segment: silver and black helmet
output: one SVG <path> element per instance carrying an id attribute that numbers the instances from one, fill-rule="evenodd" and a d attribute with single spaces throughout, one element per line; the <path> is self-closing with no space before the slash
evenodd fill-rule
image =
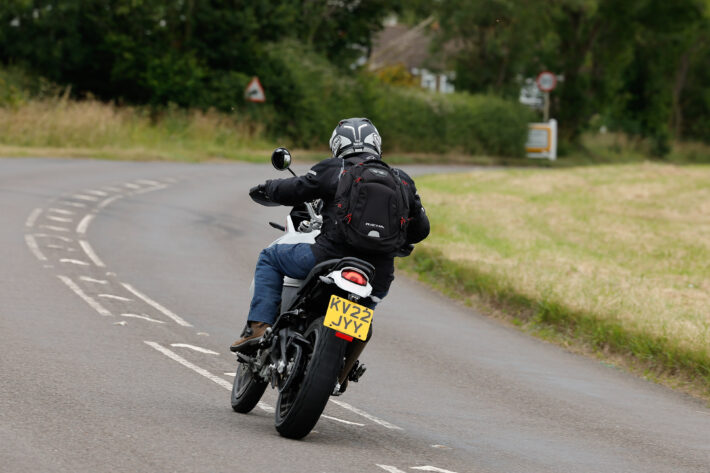
<path id="1" fill-rule="evenodd" d="M 340 121 L 334 130 L 329 142 L 330 148 L 334 157 L 344 157 L 351 154 L 356 153 L 366 152 L 377 155 L 378 159 L 381 155 L 381 138 L 376 128 L 368 118 L 348 118 Z"/>

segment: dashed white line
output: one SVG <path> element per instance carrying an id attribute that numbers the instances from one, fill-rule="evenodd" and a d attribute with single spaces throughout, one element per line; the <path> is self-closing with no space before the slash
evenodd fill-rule
<path id="1" fill-rule="evenodd" d="M 364 424 L 359 423 L 355 422 L 352 422 L 347 420 L 341 419 L 327 415 L 323 414 L 322 413 L 321 417 L 329 419 L 338 422 L 349 425 L 353 425 L 363 427 L 366 425 Z"/>
<path id="2" fill-rule="evenodd" d="M 112 186 L 108 186 L 106 187 L 101 188 L 103 189 L 112 192 L 123 192 L 123 189 Z"/>
<path id="3" fill-rule="evenodd" d="M 95 196 L 88 195 L 82 194 L 75 194 L 71 197 L 80 200 L 95 202 L 99 200 L 99 198 Z"/>
<path id="4" fill-rule="evenodd" d="M 388 422 L 378 418 L 362 410 L 342 401 L 330 398 L 330 401 L 341 407 L 342 407 L 384 427 L 395 430 L 403 430 L 402 428 L 394 425 Z"/>
<path id="5" fill-rule="evenodd" d="M 156 186 L 161 185 L 161 183 L 157 181 L 144 179 L 138 179 L 140 180 L 136 180 L 136 182 L 144 184 Z"/>
<path id="6" fill-rule="evenodd" d="M 107 280 L 101 280 L 86 276 L 82 276 L 78 279 L 84 280 L 82 281 L 100 284 L 104 285 L 109 283 L 108 282 Z"/>
<path id="7" fill-rule="evenodd" d="M 51 225 L 40 225 L 39 228 L 60 232 L 69 232 L 70 230 L 64 227 L 60 227 Z"/>
<path id="8" fill-rule="evenodd" d="M 127 324 L 127 322 L 125 321 L 120 321 L 118 322 L 114 322 L 113 325 L 126 326 Z"/>
<path id="9" fill-rule="evenodd" d="M 141 186 L 131 183 L 124 183 L 123 186 L 132 189 L 139 189 L 140 187 Z"/>
<path id="10" fill-rule="evenodd" d="M 85 208 L 86 206 L 86 204 L 78 202 L 67 201 L 63 201 L 59 203 L 66 205 L 78 208 Z"/>
<path id="11" fill-rule="evenodd" d="M 49 208 L 48 211 L 51 212 L 58 213 L 64 215 L 73 215 L 75 212 L 68 210 L 56 208 Z"/>
<path id="12" fill-rule="evenodd" d="M 106 192 L 97 190 L 85 190 L 84 192 L 88 194 L 90 194 L 100 196 L 106 196 L 108 195 Z"/>
<path id="13" fill-rule="evenodd" d="M 68 277 L 61 275 L 56 276 L 69 287 L 73 291 L 102 316 L 112 316 L 111 312 L 106 309 L 94 299 L 89 296 L 77 285 Z"/>
<path id="14" fill-rule="evenodd" d="M 376 465 L 389 473 L 407 473 L 393 466 L 380 464 L 376 464 Z"/>
<path id="15" fill-rule="evenodd" d="M 215 355 L 219 355 L 219 353 L 208 349 L 188 344 L 182 343 L 172 343 L 171 345 L 172 347 L 181 348 L 185 348 L 193 350 L 201 353 Z"/>
<path id="16" fill-rule="evenodd" d="M 84 266 L 88 266 L 91 264 L 90 263 L 80 260 L 73 259 L 69 258 L 60 259 L 60 262 L 70 264 L 72 264 Z"/>
<path id="17" fill-rule="evenodd" d="M 122 198 L 125 196 L 121 195 L 115 195 L 104 200 L 98 204 L 98 208 L 103 208 L 117 200 Z"/>
<path id="18" fill-rule="evenodd" d="M 130 285 L 126 283 L 121 283 L 127 290 L 167 316 L 180 325 L 187 327 L 192 327 L 192 325 L 187 322 L 183 319 L 152 299 L 138 291 Z"/>
<path id="19" fill-rule="evenodd" d="M 55 238 L 65 242 L 71 242 L 74 241 L 70 238 L 60 235 L 49 234 L 43 233 L 35 233 L 34 236 L 40 238 Z"/>
<path id="20" fill-rule="evenodd" d="M 46 217 L 49 221 L 50 220 L 63 223 L 68 223 L 72 222 L 72 218 L 62 217 L 52 216 L 50 215 Z"/>
<path id="21" fill-rule="evenodd" d="M 76 228 L 76 232 L 81 234 L 85 234 L 88 227 L 95 215 L 90 213 L 90 214 L 85 215 L 79 223 Z"/>
<path id="22" fill-rule="evenodd" d="M 29 234 L 25 234 L 25 240 L 30 250 L 35 256 L 38 260 L 43 261 L 47 261 L 47 258 L 42 254 L 36 241 L 34 237 Z"/>
<path id="23" fill-rule="evenodd" d="M 111 294 L 99 294 L 98 297 L 109 299 L 116 300 L 124 302 L 128 302 L 132 301 L 132 299 L 121 296 L 119 296 Z"/>
<path id="24" fill-rule="evenodd" d="M 457 473 L 450 470 L 448 470 L 432 466 L 426 465 L 428 466 L 423 466 L 411 467 L 409 468 L 416 470 L 433 472 L 444 473 Z"/>
<path id="25" fill-rule="evenodd" d="M 125 317 L 136 318 L 148 321 L 149 322 L 162 324 L 166 323 L 165 321 L 157 320 L 144 315 L 141 315 L 129 313 L 123 313 L 122 316 Z"/>
<path id="26" fill-rule="evenodd" d="M 26 222 L 26 226 L 29 227 L 33 227 L 37 219 L 42 212 L 43 210 L 40 208 L 35 208 L 30 214 L 27 219 Z"/>
<path id="27" fill-rule="evenodd" d="M 139 189 L 141 190 L 137 190 L 132 193 L 133 195 L 137 195 L 145 193 L 164 189 L 168 187 L 167 185 L 160 185 L 154 187 Z"/>
<path id="28" fill-rule="evenodd" d="M 92 248 L 86 240 L 79 240 L 79 243 L 85 253 L 94 264 L 99 267 L 105 267 L 105 265 L 99 258 Z"/>

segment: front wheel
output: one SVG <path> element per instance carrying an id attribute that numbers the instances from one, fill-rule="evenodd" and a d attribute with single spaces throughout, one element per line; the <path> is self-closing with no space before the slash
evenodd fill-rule
<path id="1" fill-rule="evenodd" d="M 268 384 L 267 382 L 256 378 L 249 367 L 248 363 L 239 362 L 237 367 L 233 386 L 231 394 L 231 404 L 234 411 L 241 413 L 248 413 L 255 407 L 261 398 Z"/>
<path id="2" fill-rule="evenodd" d="M 294 439 L 299 439 L 307 435 L 317 423 L 334 388 L 343 363 L 344 355 L 347 342 L 335 336 L 335 332 L 323 325 L 323 317 L 312 322 L 303 336 L 311 342 L 313 350 L 305 361 L 302 375 L 279 394 L 275 415 L 275 427 L 282 436 Z"/>

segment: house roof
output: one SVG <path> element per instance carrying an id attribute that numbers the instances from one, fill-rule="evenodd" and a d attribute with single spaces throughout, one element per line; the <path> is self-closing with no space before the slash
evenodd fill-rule
<path id="1" fill-rule="evenodd" d="M 418 68 L 437 69 L 441 70 L 445 68 L 446 53 L 440 53 L 432 54 L 433 31 L 438 26 L 431 17 L 414 27 L 398 24 L 387 26 L 373 38 L 373 48 L 369 60 L 369 67 L 373 70 L 396 64 L 403 64 L 407 69 Z M 443 50 L 451 51 L 447 44 Z"/>

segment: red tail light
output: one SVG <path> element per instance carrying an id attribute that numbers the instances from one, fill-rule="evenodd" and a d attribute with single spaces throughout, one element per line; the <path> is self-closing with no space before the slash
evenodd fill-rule
<path id="1" fill-rule="evenodd" d="M 362 286 L 366 286 L 368 281 L 366 277 L 362 274 L 356 271 L 352 270 L 344 270 L 341 274 L 343 278 L 356 284 Z"/>

